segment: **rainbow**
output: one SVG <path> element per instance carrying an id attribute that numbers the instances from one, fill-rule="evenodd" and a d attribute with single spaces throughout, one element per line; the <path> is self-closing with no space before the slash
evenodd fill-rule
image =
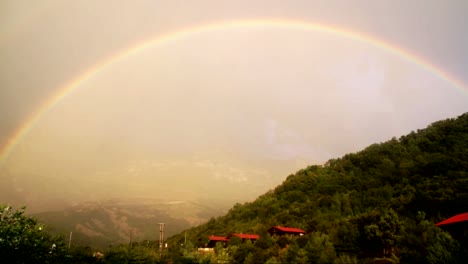
<path id="1" fill-rule="evenodd" d="M 0 151 L 0 167 L 4 164 L 13 150 L 23 138 L 31 130 L 44 114 L 45 114 L 59 102 L 68 96 L 83 83 L 99 73 L 107 67 L 124 59 L 148 48 L 188 38 L 201 33 L 208 33 L 216 31 L 234 29 L 255 29 L 270 28 L 279 29 L 302 30 L 310 32 L 323 33 L 342 37 L 366 43 L 384 50 L 418 65 L 437 76 L 456 88 L 467 90 L 466 86 L 462 82 L 436 66 L 421 58 L 397 46 L 374 37 L 358 32 L 332 26 L 315 23 L 285 19 L 244 19 L 242 20 L 228 21 L 212 23 L 194 26 L 160 35 L 145 41 L 136 44 L 97 63 L 69 82 L 62 87 L 58 89 L 56 93 L 45 101 L 38 109 L 30 114 L 26 119 L 9 138 L 4 146 Z"/>

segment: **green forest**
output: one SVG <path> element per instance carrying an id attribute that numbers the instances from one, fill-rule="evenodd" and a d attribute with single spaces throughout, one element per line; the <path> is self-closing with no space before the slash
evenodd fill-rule
<path id="1" fill-rule="evenodd" d="M 49 246 L 31 247 L 28 235 L 37 240 L 38 232 L 22 233 L 26 226 L 38 227 L 39 223 L 27 223 L 29 218 L 17 212 L 16 217 L 27 222 L 11 220 L 15 214 L 12 210 L 7 218 L 5 206 L 1 207 L 0 254 L 18 259 L 37 252 L 44 252 L 49 258 L 46 263 L 58 262 L 81 263 L 89 262 L 110 263 L 463 263 L 468 255 L 468 224 L 460 225 L 456 229 L 448 230 L 434 226 L 439 222 L 452 216 L 468 211 L 468 112 L 458 117 L 436 122 L 425 128 L 386 142 L 371 145 L 362 151 L 331 160 L 320 166 L 316 165 L 308 167 L 288 176 L 282 184 L 262 195 L 252 202 L 234 205 L 226 215 L 212 219 L 204 224 L 185 231 L 168 239 L 168 248 L 159 253 L 157 242 L 145 241 L 123 245 L 108 249 L 102 258 L 93 257 L 90 248 L 66 248 L 66 242 L 53 242 L 57 245 L 51 252 L 50 245 L 55 237 L 46 237 Z M 196 249 L 205 246 L 210 235 L 225 236 L 232 233 L 242 233 L 257 234 L 261 237 L 255 242 L 232 239 L 225 246 L 218 243 L 213 252 L 204 254 Z M 272 236 L 266 232 L 270 227 L 278 225 L 303 229 L 307 233 L 302 236 Z M 25 260 L 16 263 L 29 263 Z"/>

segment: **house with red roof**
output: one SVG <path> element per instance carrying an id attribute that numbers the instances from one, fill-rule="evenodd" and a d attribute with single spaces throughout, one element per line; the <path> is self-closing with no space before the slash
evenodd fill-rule
<path id="1" fill-rule="evenodd" d="M 211 235 L 213 236 L 209 236 L 209 242 L 208 242 L 206 247 L 209 248 L 214 248 L 218 242 L 222 243 L 225 248 L 229 239 L 227 237 L 223 236 L 215 236 Z"/>
<path id="2" fill-rule="evenodd" d="M 251 240 L 252 242 L 257 240 L 259 239 L 259 235 L 253 234 L 248 234 L 236 233 L 232 233 L 232 234 L 228 236 L 228 240 L 229 239 L 233 237 L 237 237 L 241 239 L 243 240 L 241 241 Z"/>
<path id="3" fill-rule="evenodd" d="M 436 224 L 435 226 L 441 227 L 442 226 L 459 224 L 464 223 L 468 223 L 468 213 L 462 213 L 449 218 Z"/>
<path id="4" fill-rule="evenodd" d="M 297 228 L 288 227 L 278 226 L 274 226 L 269 229 L 268 228 L 268 233 L 273 236 L 274 235 L 282 236 L 283 235 L 297 235 L 301 236 L 305 234 L 305 231 L 301 229 Z"/>
<path id="5" fill-rule="evenodd" d="M 468 230 L 468 212 L 466 212 L 451 217 L 440 222 L 434 225 L 441 228 L 449 232 L 454 239 L 459 240 L 466 239 L 466 234 Z"/>

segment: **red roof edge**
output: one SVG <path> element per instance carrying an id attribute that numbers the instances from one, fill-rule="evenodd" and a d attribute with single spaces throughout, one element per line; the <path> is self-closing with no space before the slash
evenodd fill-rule
<path id="1" fill-rule="evenodd" d="M 228 241 L 228 238 L 223 236 L 209 236 L 209 240 L 216 241 Z"/>
<path id="2" fill-rule="evenodd" d="M 231 236 L 231 237 L 234 236 L 238 237 L 242 239 L 259 239 L 259 235 L 255 234 L 245 234 L 233 233 Z"/>
<path id="3" fill-rule="evenodd" d="M 278 229 L 284 232 L 297 233 L 305 233 L 305 231 L 301 229 L 288 227 L 278 226 L 275 226 L 271 228 L 275 228 Z"/>
<path id="4" fill-rule="evenodd" d="M 434 226 L 439 226 L 451 224 L 462 222 L 464 222 L 468 221 L 468 212 L 466 213 L 464 213 L 456 215 L 438 223 Z"/>

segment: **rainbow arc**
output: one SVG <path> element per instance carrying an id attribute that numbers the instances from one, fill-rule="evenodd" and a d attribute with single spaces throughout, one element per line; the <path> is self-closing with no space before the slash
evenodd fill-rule
<path id="1" fill-rule="evenodd" d="M 197 34 L 218 31 L 234 29 L 244 29 L 249 30 L 265 28 L 297 30 L 334 35 L 366 43 L 384 50 L 388 52 L 420 66 L 426 70 L 437 76 L 456 88 L 466 91 L 466 86 L 459 80 L 447 72 L 432 64 L 428 61 L 400 47 L 368 35 L 342 28 L 315 23 L 285 19 L 243 19 L 245 20 L 226 21 L 193 26 L 181 30 L 163 34 L 139 43 L 98 62 L 70 81 L 61 87 L 57 89 L 57 92 L 43 102 L 40 107 L 31 113 L 9 138 L 4 146 L 0 151 L 0 167 L 3 165 L 15 147 L 22 139 L 35 125 L 41 118 L 45 114 L 62 100 L 71 95 L 73 91 L 79 88 L 81 84 L 95 76 L 108 67 L 124 59 L 149 48 L 157 46 L 187 39 Z"/>

